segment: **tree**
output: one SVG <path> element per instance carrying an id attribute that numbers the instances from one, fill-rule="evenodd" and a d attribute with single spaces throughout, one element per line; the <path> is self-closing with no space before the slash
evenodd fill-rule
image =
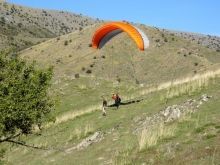
<path id="1" fill-rule="evenodd" d="M 51 85 L 50 81 L 52 77 L 53 70 L 52 66 L 44 70 L 34 68 L 35 62 L 27 65 L 26 61 L 19 58 L 17 53 L 10 51 L 4 52 L 0 52 L 0 143 L 5 142 L 10 142 L 19 144 L 23 144 L 17 140 L 18 136 L 31 134 L 36 126 L 40 129 L 43 122 L 54 121 L 54 118 L 51 112 L 55 111 L 55 106 L 57 102 L 55 99 L 53 100 L 49 98 L 48 94 L 48 90 Z"/>

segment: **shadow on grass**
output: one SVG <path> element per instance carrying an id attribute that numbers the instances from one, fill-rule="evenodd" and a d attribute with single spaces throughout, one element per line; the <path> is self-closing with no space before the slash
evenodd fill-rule
<path id="1" fill-rule="evenodd" d="M 143 100 L 144 99 L 137 99 L 139 100 L 134 100 L 126 102 L 122 102 L 118 104 L 120 105 L 118 105 L 115 103 L 107 106 L 110 107 L 118 107 L 122 105 L 127 105 L 139 102 Z"/>

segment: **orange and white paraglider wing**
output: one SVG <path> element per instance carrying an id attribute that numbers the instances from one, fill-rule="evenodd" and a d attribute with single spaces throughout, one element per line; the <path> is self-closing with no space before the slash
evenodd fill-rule
<path id="1" fill-rule="evenodd" d="M 140 29 L 138 28 L 122 22 L 112 22 L 102 26 L 97 30 L 93 36 L 92 41 L 92 47 L 95 49 L 100 49 L 112 38 L 116 35 L 122 32 L 126 32 L 135 42 L 140 50 L 143 50 L 148 48 L 149 46 L 149 41 L 147 37 L 144 32 Z"/>

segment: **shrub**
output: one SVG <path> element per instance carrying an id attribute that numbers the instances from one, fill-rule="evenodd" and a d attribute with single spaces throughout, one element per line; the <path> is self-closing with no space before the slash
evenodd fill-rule
<path id="1" fill-rule="evenodd" d="M 77 72 L 75 75 L 75 78 L 79 78 L 79 74 Z"/>
<path id="2" fill-rule="evenodd" d="M 82 71 L 86 70 L 85 69 L 85 67 L 82 67 Z"/>
<path id="3" fill-rule="evenodd" d="M 92 44 L 90 42 L 89 47 L 92 47 Z"/>
<path id="4" fill-rule="evenodd" d="M 89 69 L 85 72 L 89 74 L 93 72 Z"/>
<path id="5" fill-rule="evenodd" d="M 22 25 L 22 23 L 18 23 L 18 26 L 21 27 Z"/>
<path id="6" fill-rule="evenodd" d="M 64 43 L 65 47 L 66 46 L 68 45 L 68 41 L 66 40 Z"/>

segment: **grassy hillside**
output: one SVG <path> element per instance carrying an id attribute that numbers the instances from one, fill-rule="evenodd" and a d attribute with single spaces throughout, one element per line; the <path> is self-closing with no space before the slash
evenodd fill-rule
<path id="1" fill-rule="evenodd" d="M 172 165 L 181 164 L 218 164 L 220 160 L 220 122 L 219 118 L 220 96 L 219 86 L 220 82 L 220 52 L 213 47 L 208 47 L 184 34 L 177 33 L 143 25 L 130 23 L 142 29 L 147 35 L 150 42 L 149 48 L 144 51 L 140 51 L 134 41 L 125 33 L 121 33 L 113 38 L 100 50 L 94 50 L 91 46 L 91 39 L 96 30 L 105 23 L 101 21 L 87 18 L 88 22 L 83 21 L 85 17 L 67 12 L 36 9 L 1 2 L 1 13 L 6 21 L 13 19 L 11 24 L 0 22 L 1 26 L 2 48 L 7 48 L 8 43 L 19 42 L 21 45 L 30 40 L 20 53 L 20 57 L 30 61 L 36 60 L 36 67 L 43 68 L 54 65 L 53 83 L 48 95 L 58 94 L 61 102 L 57 108 L 55 123 L 44 123 L 42 131 L 36 130 L 33 135 L 21 137 L 20 141 L 25 141 L 27 145 L 39 147 L 40 149 L 4 143 L 0 144 L 0 150 L 5 149 L 4 163 L 12 165 L 34 164 L 74 164 L 85 165 L 112 164 L 116 165 L 129 164 L 150 164 L 155 165 L 168 164 Z M 113 92 L 118 92 L 123 102 L 118 109 L 111 106 L 114 102 L 111 98 Z M 108 100 L 107 116 L 102 116 L 102 101 L 104 97 Z M 72 20 L 82 18 L 81 23 Z M 41 20 L 36 25 L 35 20 Z M 38 34 L 31 33 L 38 30 Z M 74 30 L 76 24 L 78 28 Z M 21 41 L 23 37 L 25 42 Z"/>
<path id="2" fill-rule="evenodd" d="M 220 122 L 218 117 L 219 97 L 220 73 L 219 66 L 220 58 L 219 53 L 190 40 L 168 35 L 155 28 L 142 25 L 134 24 L 146 33 L 150 41 L 150 48 L 145 51 L 139 51 L 135 43 L 126 33 L 122 33 L 113 38 L 100 50 L 95 50 L 90 46 L 92 36 L 97 28 L 103 24 L 97 24 L 72 33 L 49 40 L 22 51 L 21 56 L 29 61 L 36 60 L 38 67 L 43 68 L 49 65 L 54 65 L 53 85 L 49 93 L 58 93 L 60 97 L 60 104 L 57 108 L 56 123 L 45 123 L 43 131 L 36 130 L 35 134 L 19 139 L 29 144 L 43 149 L 34 149 L 26 147 L 7 144 L 1 144 L 1 148 L 6 148 L 5 162 L 9 164 L 217 164 L 220 160 L 219 134 L 220 130 Z M 102 116 L 102 99 L 106 98 L 109 105 L 114 104 L 111 98 L 112 92 L 118 92 L 122 99 L 122 103 L 118 109 L 110 106 L 107 108 L 107 116 Z M 166 116 L 168 109 L 170 113 Z M 204 98 L 205 93 L 208 97 Z"/>
<path id="3" fill-rule="evenodd" d="M 82 28 L 101 22 L 98 18 L 94 19 L 83 15 L 79 13 L 79 14 L 63 11 L 44 9 L 40 9 L 28 7 L 1 1 L 0 4 L 0 49 L 6 48 L 12 46 L 19 50 L 29 47 L 38 43 L 42 42 L 60 35 L 66 34 L 72 31 L 84 29 Z"/>
<path id="4" fill-rule="evenodd" d="M 124 82 L 130 82 L 144 86 L 153 86 L 163 82 L 166 82 L 188 76 L 192 76 L 203 73 L 211 69 L 217 69 L 220 62 L 220 53 L 207 48 L 195 42 L 185 39 L 179 37 L 171 36 L 158 30 L 157 28 L 147 27 L 149 26 L 134 24 L 146 33 L 150 41 L 150 47 L 145 51 L 140 51 L 132 39 L 125 33 L 121 33 L 113 38 L 100 50 L 95 50 L 90 46 L 93 34 L 102 24 L 99 24 L 86 28 L 81 31 L 74 32 L 45 42 L 22 51 L 21 56 L 31 60 L 37 59 L 39 67 L 47 65 L 52 65 L 55 67 L 54 80 L 63 79 L 69 77 L 73 77 L 77 74 L 84 76 L 103 78 L 110 80 Z M 85 73 L 89 70 L 91 70 L 91 74 Z"/>
<path id="5" fill-rule="evenodd" d="M 220 160 L 219 136 L 220 130 L 220 122 L 218 117 L 219 97 L 219 90 L 220 78 L 213 75 L 212 79 L 202 77 L 199 81 L 193 81 L 161 90 L 149 88 L 138 87 L 131 84 L 123 84 L 115 88 L 120 88 L 123 105 L 117 109 L 113 107 L 107 108 L 107 117 L 102 116 L 101 105 L 102 100 L 101 95 L 106 97 L 110 105 L 111 103 L 110 94 L 111 84 L 103 80 L 99 80 L 97 86 L 91 86 L 91 79 L 85 78 L 64 81 L 55 87 L 58 90 L 62 91 L 61 104 L 58 110 L 61 114 L 58 115 L 56 123 L 45 125 L 44 130 L 28 137 L 21 137 L 27 144 L 45 148 L 40 150 L 19 146 L 6 144 L 1 146 L 7 148 L 5 159 L 8 164 L 144 164 L 217 164 Z M 168 107 L 175 105 L 180 105 L 191 99 L 199 100 L 204 93 L 212 97 L 197 108 L 196 111 L 187 111 L 185 108 L 185 114 L 178 119 L 172 121 L 164 125 L 164 116 L 157 116 Z M 99 97 L 94 97 L 91 93 L 97 95 Z M 142 94 L 143 90 L 146 93 Z"/>

